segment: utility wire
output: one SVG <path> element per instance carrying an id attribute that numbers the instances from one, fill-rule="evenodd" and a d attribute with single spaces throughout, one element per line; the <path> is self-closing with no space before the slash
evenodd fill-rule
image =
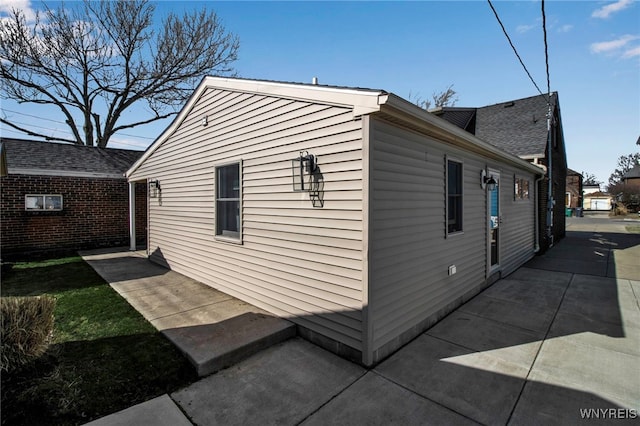
<path id="1" fill-rule="evenodd" d="M 50 128 L 23 122 L 15 121 L 13 123 L 28 126 L 35 128 L 42 129 L 48 131 L 53 133 L 51 134 L 60 134 L 60 133 L 73 136 L 71 132 L 63 130 Z M 115 144 L 127 146 L 138 148 L 145 148 L 145 145 L 123 142 L 113 139 L 109 142 Z M 24 132 L 19 131 L 9 127 L 5 128 L 4 126 L 0 128 L 0 133 L 6 132 L 10 132 L 19 134 L 24 135 Z M 45 120 L 52 121 L 56 123 L 61 123 L 55 120 L 47 119 L 43 119 Z M 45 137 L 47 135 L 41 135 Z M 25 115 L 29 114 L 22 114 Z"/>
<path id="2" fill-rule="evenodd" d="M 540 94 L 544 95 L 537 84 L 534 80 L 524 63 L 516 49 L 504 26 L 498 14 L 491 1 L 492 0 L 487 0 L 500 26 L 510 45 L 529 78 Z"/>
<path id="3" fill-rule="evenodd" d="M 550 85 L 549 60 L 548 50 L 547 35 L 546 24 L 545 5 L 545 1 L 543 0 L 541 1 L 542 23 L 544 38 L 544 48 L 545 58 L 546 70 L 547 86 L 547 90 L 548 96 L 550 101 L 551 92 Z"/>
<path id="4" fill-rule="evenodd" d="M 60 121 L 29 114 L 24 113 L 3 108 L 3 112 L 4 111 L 29 117 L 56 123 L 61 124 L 67 125 L 67 123 Z M 139 136 L 123 133 L 118 132 L 119 135 L 143 139 L 152 140 L 155 138 L 149 137 Z M 39 127 L 34 125 L 28 124 L 33 127 Z M 72 134 L 72 133 L 65 132 L 65 133 Z M 24 124 L 26 123 L 21 123 Z"/>

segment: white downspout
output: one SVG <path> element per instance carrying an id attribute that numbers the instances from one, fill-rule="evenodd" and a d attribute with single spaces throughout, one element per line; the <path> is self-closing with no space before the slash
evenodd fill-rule
<path id="1" fill-rule="evenodd" d="M 135 187 L 135 182 L 129 182 L 129 228 L 130 248 L 131 252 L 136 250 L 136 240 L 135 217 L 135 198 L 136 194 Z"/>

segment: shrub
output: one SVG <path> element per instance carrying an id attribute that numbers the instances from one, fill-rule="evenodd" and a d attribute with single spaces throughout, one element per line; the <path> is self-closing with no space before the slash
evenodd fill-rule
<path id="1" fill-rule="evenodd" d="M 0 370 L 9 371 L 30 361 L 42 355 L 47 349 L 51 341 L 54 323 L 54 311 L 56 300 L 50 296 L 39 296 L 35 297 L 0 297 L 0 313 L 1 317 L 0 330 Z"/>

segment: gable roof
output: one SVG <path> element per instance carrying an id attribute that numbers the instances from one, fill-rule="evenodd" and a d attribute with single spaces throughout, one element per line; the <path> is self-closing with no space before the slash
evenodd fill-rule
<path id="1" fill-rule="evenodd" d="M 476 135 L 480 138 L 518 156 L 523 157 L 535 156 L 544 157 L 547 144 L 547 124 L 546 119 L 548 108 L 546 94 L 478 108 L 476 120 Z M 552 109 L 557 105 L 557 92 L 551 94 Z"/>
<path id="2" fill-rule="evenodd" d="M 523 158 L 540 158 L 545 156 L 547 141 L 547 128 L 546 117 L 548 109 L 546 94 L 529 97 L 477 108 L 460 108 L 446 107 L 432 111 L 436 115 L 474 134 L 481 139 L 508 152 Z M 459 122 L 460 111 L 474 111 L 475 125 L 462 127 Z M 552 109 L 558 108 L 558 92 L 553 92 L 550 97 Z M 468 118 L 470 124 L 472 119 Z"/>
<path id="3" fill-rule="evenodd" d="M 594 192 L 585 194 L 584 193 L 584 198 L 609 198 L 612 196 L 611 195 L 605 192 L 599 191 Z"/>
<path id="4" fill-rule="evenodd" d="M 542 173 L 539 168 L 478 138 L 454 125 L 433 115 L 412 103 L 389 92 L 379 89 L 370 89 L 313 84 L 282 82 L 235 78 L 206 76 L 201 82 L 185 105 L 170 125 L 126 172 L 126 176 L 130 178 L 145 160 L 174 133 L 191 112 L 200 98 L 207 89 L 217 89 L 235 92 L 249 93 L 351 108 L 354 119 L 369 114 L 378 114 L 393 122 L 399 122 L 439 138 L 444 141 L 478 152 L 493 158 L 498 158 L 534 173 Z"/>
<path id="5" fill-rule="evenodd" d="M 0 138 L 3 148 L 6 153 L 7 165 L 9 174 L 20 174 L 89 177 L 123 178 L 126 171 L 134 162 L 142 156 L 143 152 L 131 150 L 89 147 L 85 146 L 20 139 L 8 138 Z"/>

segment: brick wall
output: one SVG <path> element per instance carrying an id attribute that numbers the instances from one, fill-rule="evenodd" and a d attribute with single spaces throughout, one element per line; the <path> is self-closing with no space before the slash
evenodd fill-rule
<path id="1" fill-rule="evenodd" d="M 0 179 L 0 242 L 3 260 L 22 257 L 40 252 L 58 252 L 103 247 L 129 245 L 128 183 L 123 179 L 21 175 L 10 175 Z M 25 211 L 25 194 L 61 194 L 63 198 L 63 211 Z M 146 245 L 146 184 L 136 184 L 136 238 L 139 245 Z"/>

